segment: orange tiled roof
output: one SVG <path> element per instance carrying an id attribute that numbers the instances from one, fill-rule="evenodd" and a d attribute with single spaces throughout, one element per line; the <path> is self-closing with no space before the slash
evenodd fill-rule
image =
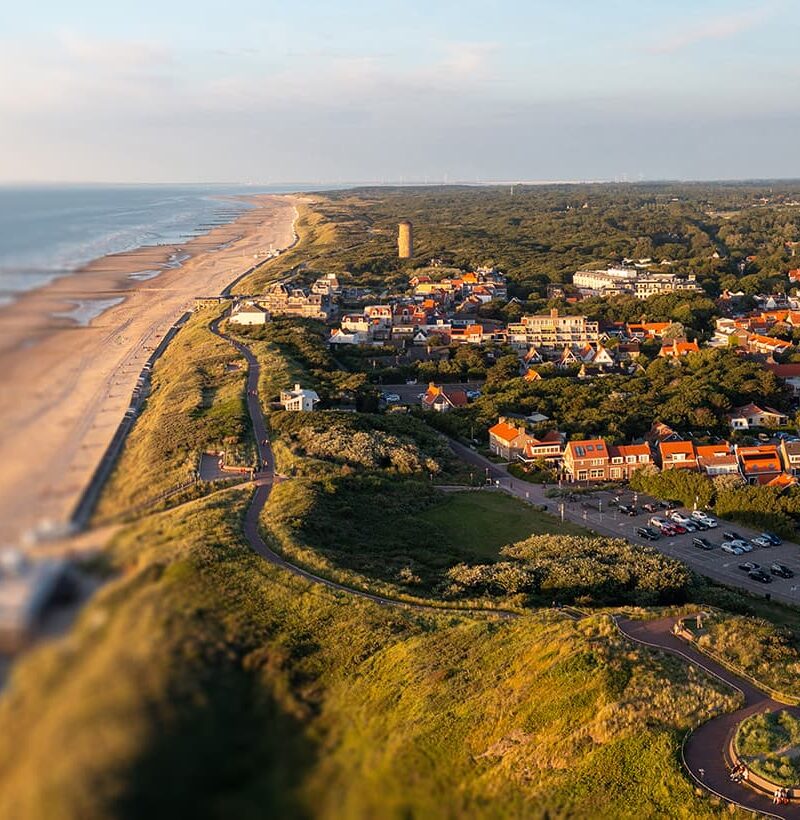
<path id="1" fill-rule="evenodd" d="M 692 458 L 695 458 L 695 447 L 692 441 L 675 441 L 671 442 L 659 442 L 659 448 L 662 456 L 667 455 L 671 456 L 677 454 L 683 454 Z"/>
<path id="2" fill-rule="evenodd" d="M 505 422 L 499 422 L 489 429 L 489 434 L 506 442 L 509 443 L 519 436 L 520 432 L 519 428 L 512 426 Z"/>

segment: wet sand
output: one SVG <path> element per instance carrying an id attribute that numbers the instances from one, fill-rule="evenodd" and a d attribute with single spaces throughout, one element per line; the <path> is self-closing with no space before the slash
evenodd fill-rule
<path id="1" fill-rule="evenodd" d="M 235 220 L 179 245 L 148 247 L 99 259 L 77 272 L 20 297 L 14 304 L 0 308 L 0 371 L 4 388 L 0 393 L 0 545 L 18 544 L 25 534 L 48 522 L 65 522 L 127 408 L 142 365 L 168 328 L 193 305 L 194 296 L 215 295 L 271 250 L 288 246 L 293 241 L 294 200 L 290 197 L 265 195 L 249 198 L 256 206 Z"/>

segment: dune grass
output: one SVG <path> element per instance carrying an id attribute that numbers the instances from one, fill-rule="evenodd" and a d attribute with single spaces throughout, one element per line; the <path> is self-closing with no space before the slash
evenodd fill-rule
<path id="1" fill-rule="evenodd" d="M 152 389 L 145 410 L 137 420 L 98 503 L 96 518 L 100 520 L 112 517 L 154 498 L 162 492 L 192 479 L 202 451 L 225 451 L 227 462 L 248 465 L 254 461 L 254 447 L 245 401 L 246 364 L 234 349 L 209 331 L 208 324 L 214 315 L 204 311 L 193 317 L 177 335 L 153 368 Z"/>
<path id="2" fill-rule="evenodd" d="M 111 553 L 120 575 L 88 604 L 71 635 L 32 653 L 17 666 L 0 706 L 0 816 L 17 818 L 256 817 L 273 816 L 347 818 L 563 816 L 720 818 L 722 812 L 693 792 L 675 757 L 681 731 L 715 711 L 733 706 L 733 696 L 692 668 L 623 643 L 604 616 L 576 624 L 549 610 L 511 621 L 395 610 L 312 586 L 260 560 L 241 540 L 241 517 L 250 494 L 246 488 L 234 488 L 137 522 L 118 535 Z"/>

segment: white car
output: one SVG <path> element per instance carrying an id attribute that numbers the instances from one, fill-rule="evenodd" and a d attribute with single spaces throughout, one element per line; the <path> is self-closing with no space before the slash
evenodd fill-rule
<path id="1" fill-rule="evenodd" d="M 739 549 L 743 552 L 750 552 L 753 550 L 753 546 L 748 542 L 742 539 L 735 539 L 730 542 L 734 547 Z"/>
<path id="2" fill-rule="evenodd" d="M 751 543 L 759 547 L 764 548 L 768 548 L 772 546 L 772 543 L 764 537 L 759 536 L 751 539 Z"/>
<path id="3" fill-rule="evenodd" d="M 688 523 L 691 523 L 691 521 L 688 517 L 684 515 L 679 512 L 675 511 L 670 514 L 670 518 L 677 523 L 684 526 Z"/>
<path id="4" fill-rule="evenodd" d="M 393 393 L 384 394 L 383 399 L 388 403 L 395 403 L 400 402 L 401 398 L 399 394 Z"/>
<path id="5" fill-rule="evenodd" d="M 737 546 L 730 542 L 723 542 L 721 545 L 721 550 L 727 553 L 734 555 L 741 555 L 744 551 Z"/>
<path id="6" fill-rule="evenodd" d="M 708 527 L 713 528 L 718 526 L 718 522 L 713 518 L 706 513 L 700 510 L 696 510 L 691 513 L 691 517 L 696 520 L 702 522 L 708 526 Z"/>

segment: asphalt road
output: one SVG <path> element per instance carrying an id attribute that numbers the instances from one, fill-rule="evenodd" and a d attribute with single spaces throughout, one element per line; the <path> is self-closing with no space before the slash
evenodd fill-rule
<path id="1" fill-rule="evenodd" d="M 643 512 L 633 518 L 622 514 L 608 504 L 615 495 L 619 495 L 622 503 L 631 503 L 634 493 L 597 492 L 573 502 L 545 496 L 543 486 L 511 477 L 504 465 L 496 464 L 470 448 L 451 440 L 452 448 L 463 460 L 476 467 L 476 480 L 489 479 L 496 487 L 521 499 L 546 506 L 551 513 L 605 535 L 624 538 L 637 545 L 649 544 L 663 553 L 682 561 L 699 573 L 721 583 L 761 596 L 770 595 L 772 599 L 800 607 L 800 548 L 797 544 L 785 541 L 780 547 L 756 548 L 750 553 L 739 556 L 730 555 L 717 548 L 707 551 L 692 546 L 693 533 L 647 542 L 635 535 L 635 529 L 645 525 L 652 514 Z M 758 563 L 768 571 L 770 563 L 776 561 L 784 564 L 798 573 L 795 578 L 785 579 L 774 576 L 772 583 L 764 584 L 750 579 L 746 573 L 738 568 L 741 563 L 748 560 Z M 722 532 L 732 530 L 748 539 L 758 535 L 758 531 L 719 519 L 719 527 L 695 535 L 701 535 L 718 546 L 723 540 Z M 638 504 L 653 500 L 639 493 Z M 678 509 L 688 514 L 684 507 Z"/>

